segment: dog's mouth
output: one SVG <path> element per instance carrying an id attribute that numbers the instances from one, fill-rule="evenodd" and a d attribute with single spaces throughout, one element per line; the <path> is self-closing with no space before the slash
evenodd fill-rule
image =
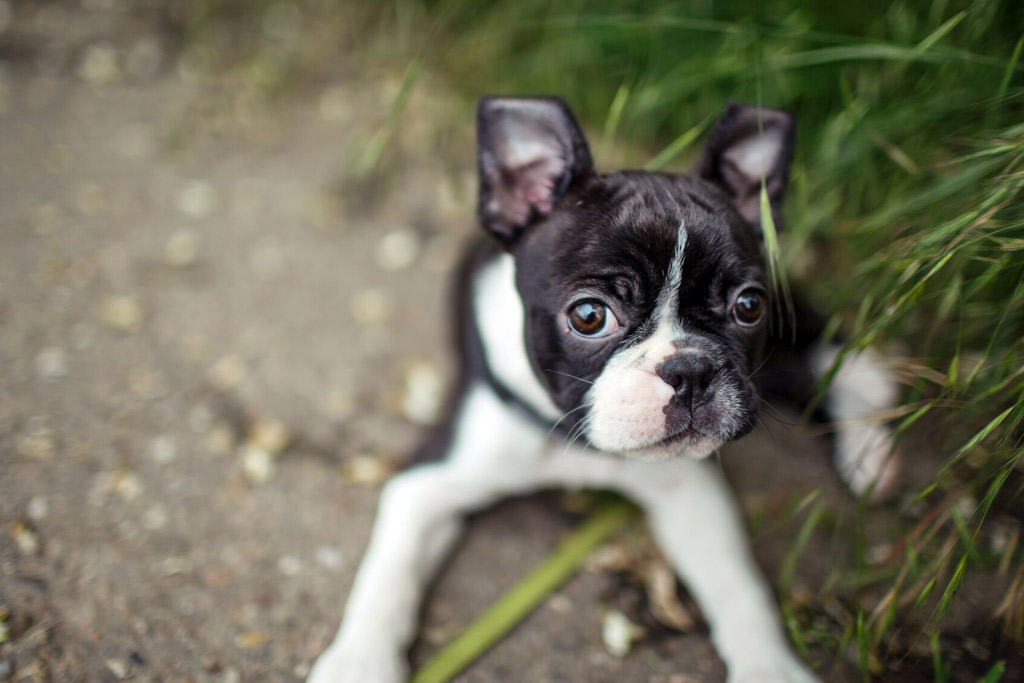
<path id="1" fill-rule="evenodd" d="M 622 452 L 623 457 L 631 459 L 656 461 L 682 457 L 688 457 L 696 459 L 702 459 L 714 452 L 722 445 L 723 441 L 718 437 L 702 433 L 690 427 L 675 431 L 671 434 L 651 443 L 628 449 Z"/>

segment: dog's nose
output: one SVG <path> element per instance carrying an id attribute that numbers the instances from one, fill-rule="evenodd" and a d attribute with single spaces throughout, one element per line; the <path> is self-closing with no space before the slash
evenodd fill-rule
<path id="1" fill-rule="evenodd" d="M 670 357 L 656 370 L 662 380 L 675 389 L 676 400 L 686 407 L 692 407 L 702 402 L 705 398 L 716 371 L 716 365 L 706 356 L 694 353 L 686 353 Z"/>

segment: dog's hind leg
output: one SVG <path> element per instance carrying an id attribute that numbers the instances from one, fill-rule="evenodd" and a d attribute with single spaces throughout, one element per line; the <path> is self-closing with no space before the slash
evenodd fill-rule
<path id="1" fill-rule="evenodd" d="M 315 664 L 308 679 L 309 683 L 399 683 L 407 678 L 406 651 L 414 638 L 420 602 L 428 582 L 461 532 L 464 515 L 509 494 L 532 488 L 535 482 L 533 461 L 543 449 L 544 433 L 513 411 L 488 389 L 478 386 L 467 393 L 457 410 L 447 457 L 439 462 L 418 465 L 394 477 L 383 489 L 370 544 L 356 577 L 337 636 Z"/>

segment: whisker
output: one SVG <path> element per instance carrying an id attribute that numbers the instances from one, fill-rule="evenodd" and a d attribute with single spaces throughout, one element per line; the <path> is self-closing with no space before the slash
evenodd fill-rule
<path id="1" fill-rule="evenodd" d="M 793 427 L 802 426 L 802 422 L 796 421 L 768 401 L 762 398 L 759 399 L 759 404 L 772 414 L 773 417 L 779 422 L 788 426 Z"/>
<path id="2" fill-rule="evenodd" d="M 575 412 L 588 407 L 585 403 L 571 410 L 562 415 L 552 426 L 547 433 L 547 437 L 550 438 L 555 429 L 570 415 Z"/>
<path id="3" fill-rule="evenodd" d="M 583 436 L 585 428 L 589 425 L 592 415 L 588 415 L 576 425 L 570 433 L 565 446 L 562 451 L 562 455 L 565 455 L 571 447 L 575 444 L 577 440 Z"/>
<path id="4" fill-rule="evenodd" d="M 545 372 L 549 372 L 565 376 L 588 384 L 593 385 L 594 382 L 572 375 L 571 374 L 552 369 L 545 369 Z"/>
<path id="5" fill-rule="evenodd" d="M 771 351 L 765 357 L 759 364 L 747 377 L 747 381 L 752 381 L 756 378 L 758 374 L 764 367 L 769 361 L 771 357 Z"/>

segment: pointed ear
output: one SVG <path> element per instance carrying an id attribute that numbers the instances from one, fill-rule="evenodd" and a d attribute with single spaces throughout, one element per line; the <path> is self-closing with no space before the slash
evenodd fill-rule
<path id="1" fill-rule="evenodd" d="M 795 138 L 796 122 L 794 116 L 786 111 L 762 108 L 747 104 L 730 102 L 716 124 L 704 149 L 698 172 L 701 177 L 722 187 L 731 198 L 741 214 L 761 232 L 760 207 L 760 191 L 763 177 L 776 226 L 781 229 L 780 210 L 787 183 Z"/>
<path id="2" fill-rule="evenodd" d="M 558 98 L 520 98 L 486 97 L 480 101 L 477 114 L 479 181 L 479 215 L 482 226 L 506 244 L 511 244 L 525 228 L 550 212 L 572 183 L 593 174 L 593 164 L 585 138 L 573 114 L 565 102 Z"/>

